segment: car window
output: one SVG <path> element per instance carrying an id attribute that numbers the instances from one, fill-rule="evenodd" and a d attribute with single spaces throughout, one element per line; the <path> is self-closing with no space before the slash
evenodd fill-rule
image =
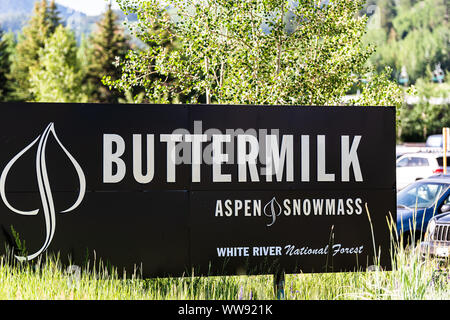
<path id="1" fill-rule="evenodd" d="M 397 163 L 397 167 L 406 167 L 408 164 L 408 160 L 409 162 L 408 158 L 404 158 L 400 160 Z"/>
<path id="2" fill-rule="evenodd" d="M 418 164 L 420 166 L 429 166 L 429 162 L 428 159 L 424 158 L 417 158 Z"/>
<path id="3" fill-rule="evenodd" d="M 429 166 L 429 162 L 428 159 L 420 157 L 406 157 L 399 161 L 398 161 L 396 166 L 399 167 L 414 167 L 425 166 Z"/>
<path id="4" fill-rule="evenodd" d="M 420 208 L 426 208 L 432 206 L 442 194 L 448 188 L 448 184 L 422 182 L 413 184 L 399 192 L 397 198 L 397 202 L 398 204 L 413 208 L 417 207 Z"/>
<path id="5" fill-rule="evenodd" d="M 443 157 L 437 157 L 436 159 L 438 163 L 439 166 L 443 166 Z M 450 166 L 450 157 L 447 157 L 447 166 Z"/>
<path id="6" fill-rule="evenodd" d="M 419 161 L 418 160 L 417 158 L 408 158 L 408 166 L 413 167 L 418 166 Z"/>
<path id="7" fill-rule="evenodd" d="M 409 166 L 416 167 L 420 166 L 424 166 L 428 165 L 428 163 L 427 159 L 416 157 L 411 157 L 413 158 L 409 158 L 408 165 Z"/>

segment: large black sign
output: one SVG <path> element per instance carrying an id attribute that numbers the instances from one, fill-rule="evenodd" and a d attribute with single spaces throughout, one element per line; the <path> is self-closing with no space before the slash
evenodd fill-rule
<path id="1" fill-rule="evenodd" d="M 391 213 L 395 220 L 395 109 L 390 107 L 330 107 L 155 105 L 40 104 L 8 104 L 0 104 L 0 217 L 2 249 L 17 246 L 13 229 L 26 244 L 26 252 L 15 251 L 17 260 L 30 260 L 49 252 L 59 252 L 62 257 L 70 257 L 72 263 L 79 264 L 95 258 L 131 272 L 138 267 L 146 277 L 189 274 L 252 274 L 284 271 L 288 273 L 353 271 L 374 263 L 375 252 L 380 255 L 382 266 L 389 268 L 390 235 L 387 220 Z"/>

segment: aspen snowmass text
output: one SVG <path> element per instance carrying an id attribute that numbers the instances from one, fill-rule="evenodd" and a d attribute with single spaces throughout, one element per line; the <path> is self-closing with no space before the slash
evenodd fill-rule
<path id="1" fill-rule="evenodd" d="M 326 216 L 345 215 L 350 216 L 354 214 L 361 215 L 363 211 L 363 201 L 361 198 L 333 199 L 285 199 L 279 202 L 275 197 L 267 203 L 263 203 L 260 199 L 248 199 L 244 200 L 236 199 L 216 200 L 215 217 L 236 217 L 240 216 L 247 217 L 257 217 L 266 216 L 270 217 L 283 215 L 284 216 L 320 216 L 324 215 Z"/>

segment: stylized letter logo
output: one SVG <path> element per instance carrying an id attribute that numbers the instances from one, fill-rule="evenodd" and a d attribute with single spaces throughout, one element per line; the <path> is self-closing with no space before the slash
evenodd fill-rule
<path id="1" fill-rule="evenodd" d="M 38 143 L 38 147 L 36 155 L 36 172 L 39 191 L 45 220 L 46 230 L 46 236 L 44 244 L 37 252 L 26 257 L 15 256 L 19 261 L 28 260 L 32 260 L 38 256 L 48 248 L 54 236 L 56 224 L 55 209 L 52 193 L 47 173 L 46 158 L 46 149 L 48 138 L 51 132 L 61 148 L 73 164 L 78 176 L 80 189 L 77 200 L 70 208 L 60 212 L 62 214 L 70 212 L 76 209 L 80 204 L 85 196 L 86 188 L 86 180 L 83 172 L 79 164 L 63 145 L 57 136 L 54 128 L 54 124 L 50 123 L 44 131 L 42 135 L 38 136 L 35 140 L 19 153 L 7 164 L 0 177 L 0 195 L 3 201 L 8 208 L 15 213 L 22 215 L 37 215 L 40 209 L 25 211 L 19 210 L 13 207 L 6 198 L 5 187 L 6 179 L 11 168 L 15 164 L 17 160 L 36 144 Z"/>
<path id="2" fill-rule="evenodd" d="M 272 217 L 272 223 L 267 225 L 268 227 L 272 226 L 275 222 L 277 217 L 281 215 L 282 209 L 280 205 L 277 201 L 275 197 L 271 200 L 271 201 L 266 204 L 264 208 L 264 214 L 268 217 Z M 270 204 L 270 212 L 268 209 Z"/>

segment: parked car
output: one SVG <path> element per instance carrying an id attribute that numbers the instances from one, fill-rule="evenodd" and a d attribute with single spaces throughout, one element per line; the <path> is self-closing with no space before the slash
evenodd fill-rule
<path id="1" fill-rule="evenodd" d="M 412 236 L 417 244 L 420 238 L 423 240 L 430 220 L 439 214 L 447 210 L 447 205 L 450 201 L 450 175 L 439 174 L 413 183 L 397 193 L 397 233 L 404 236 L 405 244 L 408 240 L 411 244 Z"/>
<path id="2" fill-rule="evenodd" d="M 422 152 L 418 153 L 406 154 L 398 158 L 396 162 L 397 191 L 400 191 L 408 185 L 418 180 L 432 176 L 434 174 L 443 173 L 443 157 L 442 152 Z M 450 174 L 450 153 L 447 153 L 447 169 Z"/>
<path id="3" fill-rule="evenodd" d="M 432 135 L 427 138 L 425 146 L 427 147 L 438 148 L 442 148 L 443 146 L 443 135 L 441 134 L 434 134 L 436 135 Z M 450 139 L 448 142 L 448 148 L 450 148 Z"/>
<path id="4" fill-rule="evenodd" d="M 436 216 L 429 221 L 424 241 L 420 245 L 420 252 L 424 258 L 428 256 L 434 258 L 443 259 L 447 259 L 450 255 L 450 203 L 447 203 L 442 206 L 441 211 L 442 213 Z"/>

